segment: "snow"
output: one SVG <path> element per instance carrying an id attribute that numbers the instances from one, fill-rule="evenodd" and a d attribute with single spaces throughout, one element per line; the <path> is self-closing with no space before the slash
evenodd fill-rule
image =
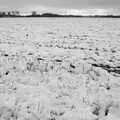
<path id="1" fill-rule="evenodd" d="M 119 43 L 120 36 L 115 34 L 120 30 L 119 19 L 85 18 L 69 18 L 69 20 L 64 18 L 28 18 L 24 19 L 22 18 L 8 19 L 0 19 L 0 89 L 0 120 L 5 120 L 9 119 L 16 120 L 86 120 L 116 120 L 120 119 L 120 93 L 120 84 L 119 51 L 120 41 Z"/>

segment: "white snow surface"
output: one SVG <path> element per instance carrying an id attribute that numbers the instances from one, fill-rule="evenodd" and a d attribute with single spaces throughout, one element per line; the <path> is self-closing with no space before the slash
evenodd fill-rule
<path id="1" fill-rule="evenodd" d="M 2 18 L 0 21 L 0 120 L 70 120 L 120 120 L 120 19 L 94 18 L 13 18 Z"/>

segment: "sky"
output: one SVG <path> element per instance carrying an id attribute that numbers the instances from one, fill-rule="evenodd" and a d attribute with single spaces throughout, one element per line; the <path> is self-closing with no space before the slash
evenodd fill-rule
<path id="1" fill-rule="evenodd" d="M 78 8 L 76 9 L 83 8 L 119 8 L 120 4 L 120 0 L 0 0 L 0 7 L 3 8 L 19 8 L 25 6 L 34 4 L 39 5 L 43 5 L 51 7 L 66 8 L 72 8 L 70 9 L 75 8 L 73 9 Z"/>

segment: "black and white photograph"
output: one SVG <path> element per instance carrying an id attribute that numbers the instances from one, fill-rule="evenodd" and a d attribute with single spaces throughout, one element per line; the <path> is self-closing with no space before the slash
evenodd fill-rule
<path id="1" fill-rule="evenodd" d="M 0 0 L 0 120 L 120 120 L 120 0 Z"/>

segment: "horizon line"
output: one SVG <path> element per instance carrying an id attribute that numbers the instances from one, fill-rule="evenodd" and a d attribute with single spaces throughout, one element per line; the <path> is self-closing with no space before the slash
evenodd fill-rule
<path id="1" fill-rule="evenodd" d="M 8 12 L 7 13 L 5 12 L 0 12 L 0 17 L 8 17 L 6 18 L 11 17 L 100 17 L 115 18 L 120 18 L 120 14 L 118 15 L 111 14 L 109 15 L 103 15 L 105 14 L 101 15 L 97 15 L 97 14 L 92 15 L 90 14 L 86 15 L 80 14 L 82 15 L 75 15 L 71 14 L 67 15 L 56 14 L 49 12 L 48 12 L 41 14 L 37 14 L 37 12 L 33 11 L 34 12 L 28 15 L 22 15 L 18 13 L 20 12 L 15 11 L 17 12 L 10 12 L 12 13 Z"/>

